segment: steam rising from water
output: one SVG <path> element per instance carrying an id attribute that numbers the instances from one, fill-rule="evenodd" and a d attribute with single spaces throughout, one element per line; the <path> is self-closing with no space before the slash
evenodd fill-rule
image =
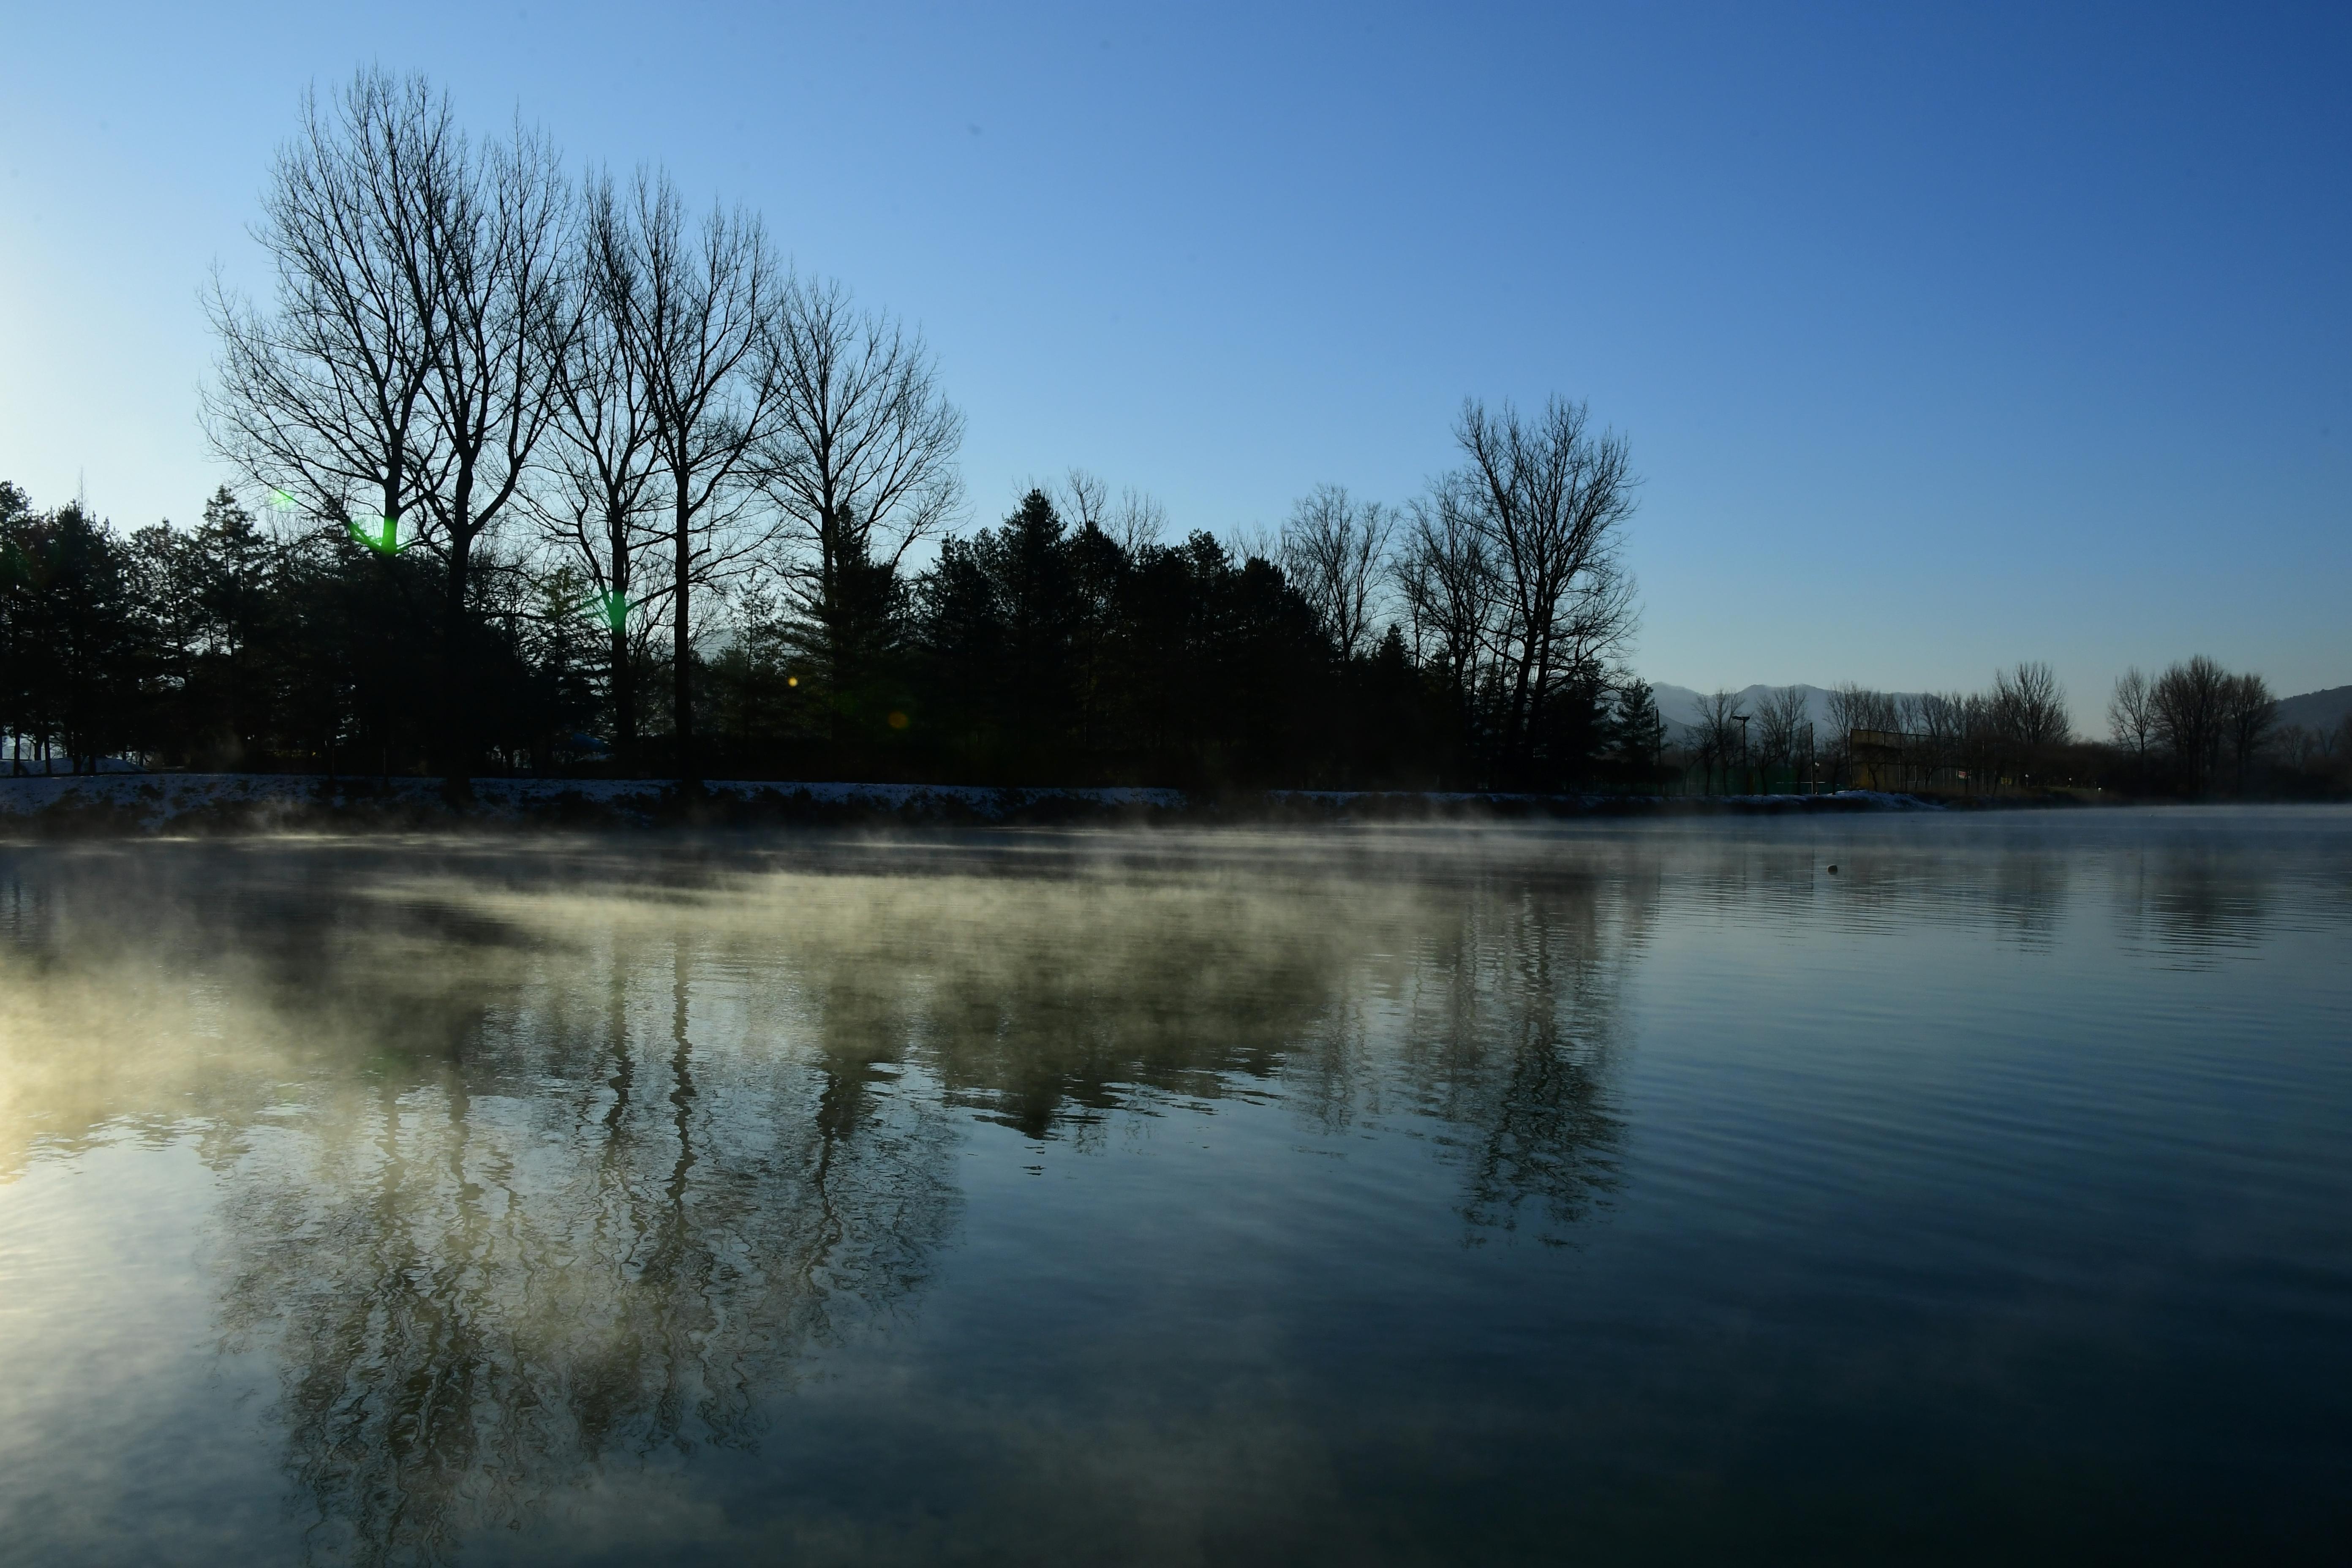
<path id="1" fill-rule="evenodd" d="M 0 1003 L 0 1173 L 119 1139 L 191 1139 L 225 1192 L 218 1330 L 231 1347 L 266 1346 L 285 1370 L 277 1397 L 288 1462 L 331 1555 L 451 1552 L 480 1529 L 527 1519 L 615 1458 L 752 1445 L 807 1356 L 911 1310 L 960 1217 L 955 1151 L 973 1121 L 1084 1149 L 1150 1140 L 1168 1109 L 1277 1099 L 1325 1131 L 1397 1113 L 1433 1119 L 1466 1227 L 1560 1231 L 1607 1191 L 1617 1130 L 1603 1096 L 1614 986 L 1648 917 L 1641 889 L 1580 871 L 1532 886 L 1429 865 L 1370 877 L 1272 839 L 1158 863 L 1068 840 L 963 847 L 817 845 L 805 853 L 629 858 L 602 851 L 293 844 L 86 851 L 9 884 Z"/>
<path id="2" fill-rule="evenodd" d="M 289 840 L 0 850 L 0 1202 L 10 1185 L 125 1150 L 189 1155 L 208 1184 L 202 1258 L 213 1354 L 253 1367 L 304 1550 L 319 1561 L 442 1561 L 502 1540 L 661 1547 L 740 1533 L 677 1478 L 794 1447 L 834 1379 L 892 1401 L 902 1350 L 937 1331 L 942 1278 L 1008 1246 L 973 1215 L 1026 1213 L 1003 1173 L 1083 1172 L 1055 1231 L 1024 1241 L 1023 1266 L 1060 1270 L 1026 1301 L 1075 1333 L 1122 1333 L 1083 1316 L 1107 1238 L 1172 1216 L 1240 1257 L 1283 1201 L 1300 1290 L 1337 1271 L 1367 1226 L 1440 1192 L 1457 1258 L 1535 1242 L 1577 1249 L 1624 1193 L 1633 998 L 1649 967 L 1699 948 L 1757 954 L 1740 1011 L 1707 1015 L 1713 1031 L 1797 1015 L 1900 1040 L 1934 1010 L 1919 990 L 1805 989 L 1822 942 L 1916 942 L 1921 931 L 1969 931 L 2027 960 L 2058 952 L 2084 918 L 2103 921 L 2139 969 L 2203 972 L 2299 921 L 2341 930 L 2352 883 L 2324 868 L 2296 891 L 2193 839 L 2082 860 L 2027 825 L 2004 842 L 1867 826 L 1696 834 L 982 835 L 930 840 L 812 837 L 615 849 L 610 843 Z M 965 1503 L 952 1537 L 1080 1554 L 1159 1540 L 1181 1561 L 1240 1520 L 1268 1552 L 1337 1549 L 1340 1518 L 1381 1539 L 1310 1417 L 1231 1394 L 1192 1405 L 1120 1407 L 1066 1428 L 981 1403 L 923 1409 L 928 1444 L 994 1456 L 1024 1481 Z M 843 1560 L 937 1556 L 944 1530 L 839 1500 L 775 1522 L 768 1542 Z M 138 1555 L 141 1542 L 99 1530 L 97 1511 L 40 1526 L 53 1548 Z M 1443 1386 L 1393 1394 L 1397 1430 L 1446 1431 Z M 79 1309 L 69 1272 L 17 1283 L 20 1308 Z M 1241 1299 L 1209 1334 L 1245 1345 L 1270 1301 Z M 77 1478 L 129 1519 L 131 1479 Z M 90 1183 L 89 1225 L 137 1194 Z M 24 1395 L 0 1424 L 57 1421 Z"/>

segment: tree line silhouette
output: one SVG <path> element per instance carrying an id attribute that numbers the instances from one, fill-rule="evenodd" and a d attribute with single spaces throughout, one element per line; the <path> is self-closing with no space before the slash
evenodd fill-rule
<path id="1" fill-rule="evenodd" d="M 1230 544 L 1202 531 L 1172 540 L 1159 503 L 1079 472 L 1022 495 L 998 525 L 962 532 L 959 415 L 919 333 L 779 261 L 757 215 L 719 206 L 695 220 L 666 174 L 569 175 L 537 132 L 473 139 L 426 80 L 363 70 L 324 102 L 311 95 L 271 171 L 255 237 L 271 262 L 271 297 L 257 304 L 215 278 L 207 303 L 221 351 L 204 404 L 208 437 L 245 486 L 215 493 L 196 527 L 117 531 L 77 502 L 47 510 L 0 482 L 0 740 L 14 769 L 86 771 L 114 756 L 160 767 L 441 775 L 460 794 L 476 773 L 1189 786 L 1803 789 L 1852 785 L 1986 794 L 2070 782 L 2142 793 L 2329 792 L 2352 783 L 2352 734 L 2279 734 L 2267 687 L 2198 658 L 2118 687 L 2108 748 L 2078 742 L 2049 667 L 2021 663 L 1985 692 L 1899 696 L 1842 686 L 1821 736 L 1795 688 L 1748 710 L 1728 691 L 1706 699 L 1696 724 L 1666 723 L 1649 687 L 1622 668 L 1638 614 L 1619 552 L 1638 489 L 1625 440 L 1557 397 L 1534 413 L 1466 400 L 1454 431 L 1459 463 L 1400 508 L 1318 486 L 1276 533 Z"/>
<path id="2" fill-rule="evenodd" d="M 1549 679 L 1533 669 L 1487 563 L 1486 624 L 1450 645 L 1431 578 L 1490 547 L 1457 475 L 1395 514 L 1328 485 L 1302 501 L 1280 540 L 1242 555 L 1203 532 L 1164 544 L 1153 504 L 1076 473 L 1056 496 L 1033 489 L 999 527 L 948 536 L 922 571 L 858 560 L 844 570 L 824 626 L 795 612 L 771 576 L 740 574 L 691 651 L 690 686 L 711 764 L 740 775 L 1077 783 L 1585 787 L 1751 793 L 1870 788 L 1986 796 L 2079 785 L 2133 795 L 2331 796 L 2352 787 L 2352 727 L 2281 726 L 2268 683 L 2200 656 L 2116 683 L 2104 742 L 2082 739 L 2050 668 L 2021 663 L 1981 692 L 1899 694 L 1841 684 L 1816 724 L 1803 687 L 1703 696 L 1696 723 L 1666 722 L 1648 685 L 1579 646 Z M 586 575 L 532 539 L 477 549 L 457 654 L 446 647 L 446 563 L 431 550 L 381 551 L 335 524 L 279 515 L 261 522 L 224 487 L 194 527 L 113 531 L 76 502 L 45 512 L 0 482 L 0 742 L 14 771 L 86 771 L 126 754 L 162 766 L 392 773 L 426 768 L 445 714 L 442 672 L 460 670 L 483 763 L 503 772 L 611 774 L 664 768 L 674 758 L 669 650 L 648 618 L 622 616 L 618 639 Z M 1521 671 L 1544 701 L 1514 710 Z"/>
<path id="3" fill-rule="evenodd" d="M 543 136 L 470 137 L 426 80 L 363 70 L 326 100 L 311 95 L 271 172 L 255 237 L 271 262 L 271 296 L 257 303 L 216 278 L 206 298 L 220 355 L 204 400 L 206 433 L 246 487 L 214 495 L 197 529 L 117 532 L 77 504 L 40 512 L 11 488 L 0 524 L 0 725 L 22 750 L 79 768 L 128 752 L 162 765 L 441 773 L 460 792 L 477 770 L 932 778 L 1029 783 L 1560 785 L 1617 770 L 1611 695 L 1635 614 L 1616 550 L 1635 491 L 1624 441 L 1559 399 L 1532 415 L 1467 401 L 1456 430 L 1464 461 L 1402 510 L 1318 488 L 1276 538 L 1234 549 L 1202 531 L 1169 541 L 1159 505 L 1075 472 L 1058 495 L 1033 489 L 998 526 L 966 535 L 956 454 L 963 427 L 918 332 L 780 262 L 757 215 L 718 206 L 698 220 L 659 170 L 571 179 Z"/>
<path id="4" fill-rule="evenodd" d="M 1619 722 L 1618 676 L 1584 650 L 1538 669 L 1488 647 L 1456 673 L 1392 622 L 1347 650 L 1326 609 L 1298 585 L 1301 539 L 1244 556 L 1203 531 L 1170 543 L 1107 528 L 1085 508 L 1100 488 L 1082 475 L 1063 500 L 1033 489 L 1000 526 L 946 537 L 922 571 L 855 562 L 819 624 L 793 606 L 772 576 L 745 572 L 695 629 L 687 690 L 702 718 L 693 742 L 701 764 L 732 776 L 903 778 L 1012 784 L 1554 786 L 1642 774 L 1658 748 Z M 646 616 L 625 616 L 616 638 L 584 574 L 538 548 L 477 544 L 460 621 L 447 619 L 447 561 L 429 549 L 382 552 L 340 523 L 255 515 L 223 487 L 194 526 L 116 531 L 76 503 L 40 511 L 16 487 L 0 485 L 0 730 L 14 772 L 91 772 L 109 757 L 173 768 L 312 771 L 344 775 L 427 771 L 448 753 L 449 681 L 460 680 L 473 768 L 553 774 L 668 773 L 677 766 L 673 652 Z"/>
<path id="5" fill-rule="evenodd" d="M 1697 722 L 1686 726 L 1672 758 L 1711 787 L 1811 790 L 1852 787 L 1969 795 L 1997 795 L 2004 785 L 2024 789 L 2074 763 L 2069 710 L 2055 675 L 2046 663 L 2024 662 L 1997 673 L 1991 689 L 1980 692 L 1890 693 L 1846 681 L 1827 692 L 1825 728 L 1815 723 L 1806 687 L 1769 689 L 1750 712 L 1745 695 L 1722 689 L 1702 697 Z"/>
<path id="6" fill-rule="evenodd" d="M 1707 790 L 1769 791 L 1859 788 L 1989 797 L 2083 787 L 2141 796 L 2326 796 L 2352 790 L 2352 714 L 2328 728 L 2279 723 L 2279 702 L 2259 673 L 2232 673 L 2201 654 L 2171 665 L 2153 679 L 2134 668 L 2118 679 L 2107 708 L 2105 741 L 2077 734 L 2064 693 L 2048 664 L 2029 661 L 1998 672 L 1990 689 L 1977 692 L 1894 693 L 1844 682 L 1826 693 L 1826 725 L 1815 722 L 1807 687 L 1768 688 L 1758 696 L 1721 689 L 1700 698 L 1697 721 L 1682 727 L 1663 759 L 1682 783 Z M 1620 693 L 1621 709 L 1645 696 L 1631 690 Z"/>

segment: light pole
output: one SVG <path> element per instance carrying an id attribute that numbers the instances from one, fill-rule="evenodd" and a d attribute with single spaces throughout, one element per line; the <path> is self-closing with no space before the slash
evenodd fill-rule
<path id="1" fill-rule="evenodd" d="M 1734 716 L 1742 728 L 1742 770 L 1741 778 L 1743 790 L 1748 784 L 1750 765 L 1748 740 L 1750 715 L 1738 714 Z"/>

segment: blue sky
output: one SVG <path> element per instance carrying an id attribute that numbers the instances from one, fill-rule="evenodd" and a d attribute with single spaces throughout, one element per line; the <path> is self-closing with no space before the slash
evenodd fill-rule
<path id="1" fill-rule="evenodd" d="M 260 283 L 246 226 L 301 89 L 368 62 L 431 73 L 475 124 L 535 120 L 581 164 L 665 163 L 690 192 L 756 206 L 796 261 L 921 324 L 971 424 L 963 458 L 975 522 L 1000 515 L 1021 483 L 1078 465 L 1160 496 L 1179 528 L 1272 525 L 1318 481 L 1399 500 L 1452 461 L 1449 427 L 1462 398 L 1580 397 L 1629 437 L 1646 486 L 1631 552 L 1646 608 L 1636 667 L 1689 687 L 1855 679 L 1895 689 L 1981 685 L 1998 663 L 2050 658 L 2088 728 L 2116 671 L 2204 651 L 2293 691 L 2352 681 L 2352 12 L 2340 7 L 1616 5 L 1223 8 L 629 5 L 42 6 L 5 0 L 12 79 L 0 100 L 0 471 L 50 504 L 76 489 L 121 524 L 191 517 L 221 478 L 194 421 L 210 349 L 195 295 L 208 267 Z"/>

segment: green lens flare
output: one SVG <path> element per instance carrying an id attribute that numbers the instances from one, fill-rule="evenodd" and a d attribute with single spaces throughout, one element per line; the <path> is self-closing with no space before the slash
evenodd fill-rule
<path id="1" fill-rule="evenodd" d="M 613 630 L 625 629 L 630 604 L 626 595 L 619 592 L 608 592 L 595 596 L 592 601 L 596 611 Z"/>
<path id="2" fill-rule="evenodd" d="M 281 510 L 293 510 L 297 505 L 294 498 L 288 492 L 282 489 L 274 489 L 270 491 L 269 503 L 274 509 Z"/>
<path id="3" fill-rule="evenodd" d="M 383 554 L 396 554 L 399 551 L 396 519 L 379 519 L 373 527 L 353 521 L 349 525 L 352 536 L 372 550 Z"/>

